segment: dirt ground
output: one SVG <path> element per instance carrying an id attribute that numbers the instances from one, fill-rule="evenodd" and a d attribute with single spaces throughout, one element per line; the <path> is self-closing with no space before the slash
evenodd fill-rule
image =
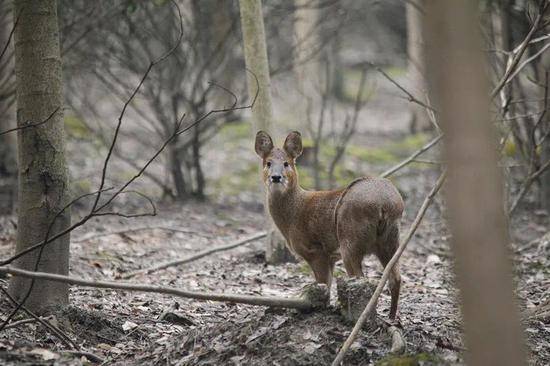
<path id="1" fill-rule="evenodd" d="M 71 307 L 56 311 L 54 322 L 82 349 L 101 357 L 104 364 L 123 365 L 158 364 L 193 365 L 329 365 L 353 326 L 344 322 L 335 305 L 335 288 L 332 289 L 332 306 L 327 310 L 310 313 L 234 304 L 196 301 L 168 296 L 72 287 L 70 293 Z M 209 203 L 191 203 L 183 206 L 167 205 L 160 207 L 158 217 L 137 219 L 101 218 L 75 231 L 72 236 L 71 275 L 90 279 L 114 279 L 124 273 L 226 243 L 262 230 L 264 226 L 261 207 L 240 206 Z M 406 341 L 410 364 L 462 364 L 461 320 L 452 272 L 453 264 L 448 242 L 449 236 L 442 213 L 442 198 L 438 197 L 405 252 L 401 262 L 403 282 L 399 316 Z M 310 271 L 302 262 L 275 266 L 265 264 L 260 241 L 213 255 L 188 264 L 133 278 L 133 282 L 172 286 L 190 290 L 263 295 L 293 296 L 313 280 Z M 550 284 L 549 265 L 550 243 L 536 240 L 549 228 L 549 217 L 526 206 L 511 225 L 519 302 L 524 312 L 548 301 Z M 4 330 L 0 335 L 0 359 L 3 364 L 89 364 L 93 361 L 77 353 L 67 353 L 67 348 L 39 325 L 31 323 Z M 385 364 L 391 343 L 382 326 L 388 312 L 389 296 L 385 291 L 378 306 L 379 328 L 362 332 L 346 357 L 345 364 L 354 365 Z M 408 204 L 402 227 L 406 231 L 437 172 L 408 169 L 400 173 L 399 183 Z M 529 343 L 530 363 L 534 365 L 550 364 L 550 318 L 524 320 Z M 0 257 L 11 254 L 15 230 L 9 218 L 3 217 L 0 239 Z M 382 269 L 373 257 L 364 261 L 368 277 L 379 278 Z M 12 307 L 5 298 L 1 300 L 0 308 L 4 318 Z M 336 271 L 337 276 L 345 276 L 340 262 Z"/>

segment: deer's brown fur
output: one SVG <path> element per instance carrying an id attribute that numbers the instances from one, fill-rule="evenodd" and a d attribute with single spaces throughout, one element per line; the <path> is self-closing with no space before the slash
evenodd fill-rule
<path id="1" fill-rule="evenodd" d="M 364 177 L 355 180 L 344 189 L 328 191 L 306 191 L 299 186 L 295 160 L 302 152 L 301 134 L 296 131 L 289 133 L 282 149 L 274 147 L 272 139 L 267 133 L 260 131 L 256 137 L 255 148 L 263 163 L 263 179 L 267 188 L 267 202 L 270 213 L 275 223 L 285 238 L 290 249 L 305 260 L 311 267 L 317 282 L 331 285 L 334 265 L 339 258 L 343 259 L 345 269 L 350 276 L 363 277 L 362 266 L 363 256 L 374 253 L 385 267 L 399 246 L 399 223 L 404 207 L 403 201 L 398 191 L 389 180 L 375 177 Z M 400 275 L 398 263 L 391 272 L 389 284 L 391 293 L 390 317 L 395 318 L 400 289 Z"/>

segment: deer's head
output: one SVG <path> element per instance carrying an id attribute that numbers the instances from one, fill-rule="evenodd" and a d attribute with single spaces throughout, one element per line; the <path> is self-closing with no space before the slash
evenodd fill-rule
<path id="1" fill-rule="evenodd" d="M 298 177 L 295 164 L 295 160 L 302 152 L 302 143 L 301 134 L 296 131 L 291 132 L 287 137 L 282 148 L 275 148 L 271 138 L 265 131 L 259 131 L 256 136 L 255 145 L 255 150 L 258 155 L 263 160 L 263 180 L 270 193 L 283 193 L 295 189 L 298 184 Z"/>

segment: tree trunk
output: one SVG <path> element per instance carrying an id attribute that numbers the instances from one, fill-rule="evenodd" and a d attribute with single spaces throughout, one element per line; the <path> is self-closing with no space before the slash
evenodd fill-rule
<path id="1" fill-rule="evenodd" d="M 488 84 L 484 64 L 476 14 L 477 1 L 451 1 L 427 0 L 424 30 L 428 68 L 430 72 L 431 92 L 437 96 L 440 122 L 446 136 L 445 153 L 449 171 L 448 185 L 446 193 L 452 237 L 452 246 L 456 259 L 457 281 L 460 288 L 465 335 L 468 352 L 466 356 L 468 365 L 524 365 L 523 339 L 515 300 L 508 243 L 506 218 L 503 209 L 503 184 L 497 162 L 496 136 L 489 113 Z"/>
<path id="2" fill-rule="evenodd" d="M 13 210 L 14 205 L 17 180 L 16 141 L 16 133 L 11 133 L 0 136 L 0 215 L 5 214 L 10 214 Z M 14 89 L 14 78 L 13 47 L 11 42 L 6 52 L 0 60 L 0 131 L 7 130 L 15 127 L 15 111 L 14 104 L 15 100 Z M 5 3 L 0 6 L 0 44 L 2 48 L 8 41 L 13 24 L 12 19 L 12 13 L 8 3 Z"/>
<path id="3" fill-rule="evenodd" d="M 18 226 L 16 252 L 21 251 L 45 239 L 51 225 L 50 237 L 67 228 L 70 224 L 70 210 L 66 210 L 54 220 L 54 218 L 68 202 L 68 175 L 65 158 L 65 143 L 63 117 L 62 75 L 57 14 L 57 5 L 55 0 L 32 1 L 28 0 L 14 0 L 14 14 L 21 14 L 14 34 L 17 107 L 17 126 L 23 126 L 29 121 L 34 123 L 46 120 L 57 108 L 57 111 L 49 121 L 37 127 L 18 131 L 19 185 Z M 65 235 L 45 247 L 37 267 L 38 251 L 34 251 L 18 260 L 15 266 L 28 270 L 34 270 L 67 275 L 69 268 L 69 235 Z M 31 309 L 41 312 L 51 305 L 68 304 L 68 285 L 57 282 L 36 280 L 25 305 Z M 15 277 L 10 284 L 10 291 L 18 300 L 25 296 L 30 285 L 30 280 Z"/>
<path id="4" fill-rule="evenodd" d="M 196 198 L 202 200 L 205 198 L 204 194 L 204 190 L 205 182 L 204 175 L 202 169 L 200 157 L 200 147 L 201 147 L 199 126 L 198 125 L 193 128 L 192 155 L 193 154 L 192 160 L 193 162 L 193 167 L 195 171 L 195 181 L 196 185 L 195 194 Z"/>
<path id="5" fill-rule="evenodd" d="M 424 47 L 424 42 L 422 34 L 422 23 L 424 18 L 425 0 L 417 0 L 413 2 L 411 1 L 406 1 L 407 39 L 408 69 L 408 77 L 412 84 L 411 92 L 420 100 L 424 100 L 426 90 L 425 73 L 426 69 L 425 64 Z M 411 114 L 410 129 L 412 133 L 429 129 L 431 126 L 428 115 L 425 108 L 415 103 L 410 103 L 409 106 Z"/>
<path id="6" fill-rule="evenodd" d="M 540 175 L 540 206 L 550 214 L 550 168 Z M 541 84 L 545 84 L 546 80 L 550 80 L 550 54 L 546 52 L 541 55 L 541 58 L 539 64 L 539 81 Z M 550 160 L 550 136 L 546 136 L 540 147 L 541 151 L 540 158 L 541 165 Z M 541 133 L 541 139 L 544 138 L 546 133 L 550 134 L 550 112 L 547 108 L 543 123 L 540 129 Z M 550 103 L 545 103 L 541 101 L 542 108 L 547 107 Z M 546 34 L 550 29 L 550 25 L 545 28 Z M 544 89 L 541 92 L 543 99 L 545 94 L 545 93 Z"/>
<path id="7" fill-rule="evenodd" d="M 172 177 L 173 182 L 175 189 L 175 195 L 177 200 L 182 201 L 187 198 L 187 194 L 186 183 L 182 171 L 182 163 L 179 156 L 179 151 L 176 146 L 178 138 L 176 137 L 173 141 L 169 143 L 168 148 L 170 173 Z"/>
<path id="8" fill-rule="evenodd" d="M 256 77 L 258 81 L 260 90 L 256 101 L 252 109 L 254 124 L 254 133 L 259 130 L 270 131 L 272 123 L 272 108 L 269 67 L 267 55 L 264 25 L 261 4 L 261 0 L 239 0 L 241 23 L 243 38 L 243 42 L 246 66 L 254 75 L 248 74 L 247 78 L 249 94 L 251 98 L 256 94 Z M 284 239 L 275 226 L 268 214 L 266 214 L 270 228 L 267 242 L 266 255 L 266 260 L 270 263 L 282 263 L 291 259 L 292 255 L 286 247 Z M 250 141 L 254 141 L 252 135 Z"/>

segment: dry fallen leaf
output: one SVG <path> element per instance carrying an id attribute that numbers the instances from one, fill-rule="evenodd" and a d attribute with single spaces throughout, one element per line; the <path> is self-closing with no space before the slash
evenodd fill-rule
<path id="1" fill-rule="evenodd" d="M 60 357 L 59 354 L 53 352 L 49 350 L 42 348 L 36 348 L 29 352 L 29 353 L 40 356 L 43 360 L 47 361 L 57 359 Z"/>
<path id="2" fill-rule="evenodd" d="M 138 327 L 138 324 L 134 323 L 130 321 L 126 321 L 122 326 L 122 328 L 125 332 L 126 331 L 132 330 Z"/>

